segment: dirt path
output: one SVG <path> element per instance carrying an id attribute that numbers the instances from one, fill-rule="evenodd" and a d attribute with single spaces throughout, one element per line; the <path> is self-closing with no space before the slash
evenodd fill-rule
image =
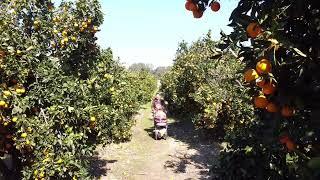
<path id="1" fill-rule="evenodd" d="M 157 180 L 170 179 L 175 180 L 208 179 L 210 165 L 214 160 L 218 153 L 219 145 L 200 139 L 192 128 L 192 124 L 181 123 L 171 119 L 169 121 L 169 126 L 168 130 L 169 138 L 166 140 L 162 140 L 154 141 L 152 132 L 153 124 L 151 117 L 151 111 L 147 108 L 141 110 L 136 118 L 137 118 L 137 124 L 133 130 L 133 137 L 130 142 L 118 144 L 111 144 L 104 148 L 98 148 L 98 159 L 93 167 L 95 174 L 103 180 L 120 180 L 124 179 L 133 180 Z"/>

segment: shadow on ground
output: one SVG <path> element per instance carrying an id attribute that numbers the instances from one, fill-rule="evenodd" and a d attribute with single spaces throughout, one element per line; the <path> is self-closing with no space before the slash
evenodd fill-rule
<path id="1" fill-rule="evenodd" d="M 107 164 L 112 163 L 114 163 L 118 161 L 116 160 L 108 160 L 102 159 L 98 157 L 98 154 L 95 154 L 93 157 L 89 158 L 90 166 L 90 173 L 92 177 L 98 178 L 102 176 L 106 176 L 109 169 L 107 169 Z"/>
<path id="2" fill-rule="evenodd" d="M 206 179 L 210 178 L 209 169 L 217 163 L 217 157 L 221 148 L 221 146 L 212 139 L 205 136 L 202 132 L 195 129 L 192 122 L 189 120 L 184 120 L 180 121 L 174 120 L 168 124 L 168 136 L 178 143 L 183 143 L 188 147 L 183 151 L 176 150 L 178 151 L 174 154 L 170 155 L 170 160 L 166 161 L 163 168 L 170 169 L 177 174 L 182 173 L 192 173 L 187 171 L 189 165 L 193 166 L 198 172 L 191 172 L 196 173 L 202 178 L 199 179 Z M 154 139 L 153 126 L 144 130 L 149 134 L 150 138 Z M 151 118 L 148 120 L 153 121 Z"/>

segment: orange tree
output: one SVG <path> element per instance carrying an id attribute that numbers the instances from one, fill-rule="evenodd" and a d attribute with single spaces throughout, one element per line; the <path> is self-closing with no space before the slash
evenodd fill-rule
<path id="1" fill-rule="evenodd" d="M 229 53 L 226 53 L 222 56 L 215 52 L 220 58 L 214 61 L 215 55 L 213 55 L 215 42 L 211 39 L 209 32 L 207 36 L 193 43 L 189 47 L 186 43 L 181 43 L 172 67 L 169 72 L 164 75 L 161 82 L 161 89 L 169 103 L 169 109 L 172 114 L 176 116 L 191 117 L 196 127 L 203 130 L 207 135 L 214 136 L 221 138 L 227 129 L 233 129 L 236 123 L 242 123 L 245 119 L 253 117 L 253 107 L 249 104 L 250 100 L 248 93 L 248 89 L 242 87 L 239 81 L 242 76 L 240 71 L 245 65 Z"/>
<path id="2" fill-rule="evenodd" d="M 138 63 L 134 63 L 128 67 L 128 70 L 132 76 L 132 77 L 137 83 L 141 85 L 139 88 L 141 94 L 139 100 L 145 102 L 149 102 L 152 98 L 153 92 L 154 94 L 153 90 L 157 88 L 157 79 L 158 74 L 155 73 L 153 69 L 153 65 L 152 64 Z M 151 91 L 151 95 L 150 93 Z"/>
<path id="3" fill-rule="evenodd" d="M 133 77 L 135 81 L 139 86 L 137 90 L 139 90 L 139 94 L 138 99 L 140 102 L 146 102 L 144 103 L 150 102 L 150 101 L 152 98 L 155 91 L 156 88 L 157 90 L 157 81 L 156 76 L 150 73 L 151 72 L 141 71 L 143 72 L 134 73 L 133 71 Z"/>
<path id="4" fill-rule="evenodd" d="M 7 168 L 1 158 L 0 165 L 0 172 L 5 178 L 24 179 L 84 179 L 90 177 L 87 157 L 91 156 L 97 144 L 126 140 L 130 138 L 130 129 L 133 124 L 132 116 L 139 108 L 141 93 L 138 89 L 142 87 L 129 73 L 114 60 L 110 48 L 102 52 L 95 42 L 97 38 L 95 34 L 103 20 L 98 0 L 79 0 L 75 2 L 63 3 L 57 8 L 48 0 L 39 1 L 35 0 L 5 0 L 0 2 L 0 30 L 0 121 L 0 146 L 1 156 L 10 155 L 14 164 L 13 168 Z"/>
<path id="5" fill-rule="evenodd" d="M 245 128 L 241 126 L 237 127 L 227 135 L 226 139 L 229 143 L 228 147 L 222 154 L 220 163 L 222 179 L 319 179 L 320 174 L 319 117 L 320 95 L 319 91 L 320 83 L 320 75 L 318 71 L 320 64 L 319 36 L 320 32 L 319 23 L 320 10 L 317 1 L 305 1 L 301 0 L 291 1 L 260 0 L 256 1 L 241 0 L 230 16 L 230 25 L 234 30 L 230 35 L 222 34 L 222 38 L 218 48 L 225 49 L 239 47 L 238 56 L 246 65 L 244 76 L 245 84 L 252 88 L 253 103 L 256 107 L 255 112 L 259 117 L 255 120 L 247 119 Z M 191 0 L 199 8 L 210 3 L 206 0 Z"/>

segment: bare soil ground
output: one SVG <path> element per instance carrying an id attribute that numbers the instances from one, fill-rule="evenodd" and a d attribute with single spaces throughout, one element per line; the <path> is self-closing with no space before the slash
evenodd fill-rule
<path id="1" fill-rule="evenodd" d="M 165 140 L 154 140 L 153 131 L 153 122 L 151 118 L 151 111 L 147 108 L 141 110 L 136 117 L 137 123 L 133 130 L 133 136 L 130 142 L 115 144 L 111 144 L 106 147 L 100 147 L 96 150 L 98 154 L 95 161 L 91 167 L 97 179 L 108 180 L 161 180 L 165 179 L 176 180 L 210 179 L 210 175 L 209 170 L 211 166 L 215 161 L 218 155 L 220 147 L 217 143 L 213 143 L 200 138 L 198 134 L 194 129 L 191 122 L 179 121 L 173 119 L 169 119 L 169 124 L 168 131 L 169 137 Z"/>

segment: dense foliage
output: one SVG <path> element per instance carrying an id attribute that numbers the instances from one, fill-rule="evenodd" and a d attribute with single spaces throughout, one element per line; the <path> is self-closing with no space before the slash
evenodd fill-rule
<path id="1" fill-rule="evenodd" d="M 140 71 L 136 72 L 130 72 L 129 78 L 130 76 L 130 81 L 134 82 L 134 85 L 136 85 L 132 88 L 137 91 L 136 93 L 138 101 L 138 102 L 147 103 L 151 100 L 157 88 L 157 81 L 156 76 L 147 71 Z"/>
<path id="2" fill-rule="evenodd" d="M 216 46 L 223 50 L 238 48 L 238 57 L 246 64 L 243 84 L 251 88 L 252 103 L 255 107 L 254 112 L 257 118 L 246 118 L 243 125 L 235 126 L 232 131 L 228 132 L 225 139 L 230 145 L 221 153 L 220 170 L 220 179 L 319 179 L 320 173 L 319 118 L 320 96 L 319 90 L 320 84 L 320 74 L 317 70 L 320 66 L 320 50 L 319 42 L 320 26 L 319 21 L 320 10 L 317 1 L 305 0 L 286 1 L 264 0 L 253 1 L 241 0 L 230 16 L 230 25 L 235 30 L 229 35 L 222 34 L 221 42 Z M 191 2 L 203 11 L 214 1 L 202 0 L 192 0 Z"/>
<path id="3" fill-rule="evenodd" d="M 40 179 L 84 179 L 89 177 L 87 157 L 91 156 L 97 144 L 122 141 L 130 138 L 130 129 L 134 123 L 132 116 L 137 112 L 140 104 L 145 102 L 151 95 L 156 83 L 154 79 L 144 74 L 133 74 L 128 72 L 114 60 L 110 49 L 101 52 L 95 42 L 96 40 L 95 34 L 103 20 L 98 0 L 68 2 L 56 7 L 48 0 L 39 1 L 35 0 L 5 0 L 0 2 L 0 85 L 0 143 L 1 157 L 5 155 L 11 155 L 14 163 L 14 169 L 6 169 L 1 158 L 0 171 L 5 178 Z M 149 91 L 144 90 L 149 87 Z"/>
<path id="4" fill-rule="evenodd" d="M 253 116 L 253 107 L 249 104 L 250 98 L 247 93 L 247 89 L 243 87 L 239 81 L 242 76 L 240 70 L 244 67 L 242 63 L 229 53 L 222 56 L 217 60 L 213 60 L 215 57 L 213 53 L 215 43 L 210 37 L 210 32 L 207 36 L 195 42 L 189 46 L 185 43 L 181 43 L 175 59 L 174 64 L 170 71 L 163 77 L 161 89 L 169 103 L 169 111 L 175 115 L 187 117 L 189 116 L 193 117 L 194 124 L 198 127 L 215 132 L 219 129 L 218 135 L 223 137 L 224 130 L 233 129 L 234 123 L 240 123 Z"/>

